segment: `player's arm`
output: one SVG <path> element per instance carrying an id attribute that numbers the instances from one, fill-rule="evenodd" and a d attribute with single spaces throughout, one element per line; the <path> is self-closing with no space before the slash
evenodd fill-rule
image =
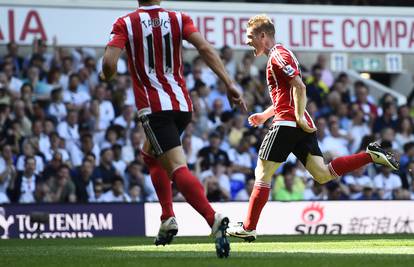
<path id="1" fill-rule="evenodd" d="M 101 78 L 106 81 L 110 81 L 113 80 L 117 73 L 117 63 L 119 59 L 122 52 L 122 49 L 117 47 L 111 46 L 107 46 L 104 53 L 103 58 L 102 69 Z"/>
<path id="2" fill-rule="evenodd" d="M 299 75 L 297 75 L 289 81 L 290 85 L 292 86 L 294 102 L 295 106 L 295 116 L 297 124 L 306 132 L 311 133 L 316 131 L 316 128 L 313 128 L 309 126 L 306 120 L 304 115 L 306 104 L 307 99 L 306 94 L 306 87 Z"/>
<path id="3" fill-rule="evenodd" d="M 122 51 L 125 46 L 128 39 L 128 36 L 125 23 L 122 18 L 118 18 L 114 24 L 110 35 L 110 39 L 107 45 L 103 56 L 102 69 L 102 73 L 100 74 L 100 78 L 106 81 L 110 81 L 116 77 L 117 71 L 117 63 L 121 55 Z"/>
<path id="4" fill-rule="evenodd" d="M 263 124 L 264 123 L 271 117 L 274 116 L 274 110 L 273 106 L 269 106 L 266 110 L 260 113 L 256 113 L 249 116 L 248 121 L 250 125 L 256 127 Z"/>
<path id="5" fill-rule="evenodd" d="M 228 93 L 230 104 L 238 104 L 242 110 L 246 110 L 245 104 L 240 94 L 236 88 L 232 80 L 226 71 L 225 67 L 220 58 L 214 49 L 202 36 L 199 32 L 192 32 L 187 39 L 188 43 L 189 42 L 197 49 L 200 55 L 205 62 L 225 84 Z"/>

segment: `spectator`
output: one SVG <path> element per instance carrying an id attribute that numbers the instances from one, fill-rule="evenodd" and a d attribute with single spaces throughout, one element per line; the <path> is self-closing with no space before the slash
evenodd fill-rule
<path id="1" fill-rule="evenodd" d="M 190 135 L 184 134 L 184 135 L 182 138 L 182 144 L 183 148 L 187 161 L 188 167 L 190 170 L 194 170 L 196 166 L 197 159 L 197 155 L 199 151 L 199 149 L 203 146 L 201 141 L 201 147 L 197 148 L 193 148 L 192 140 L 192 136 Z"/>
<path id="2" fill-rule="evenodd" d="M 115 117 L 115 113 L 114 108 L 111 102 L 106 99 L 107 94 L 107 90 L 105 85 L 101 84 L 96 87 L 95 92 L 95 99 L 98 100 L 99 107 L 97 117 L 98 122 L 98 126 L 97 130 L 100 131 L 105 131 L 109 126 L 111 122 Z"/>
<path id="3" fill-rule="evenodd" d="M 244 134 L 247 130 L 246 126 L 245 128 L 245 123 L 247 119 L 246 116 L 240 114 L 236 114 L 238 115 L 235 115 L 233 121 L 232 119 L 231 127 L 229 130 L 228 138 L 229 140 L 229 144 L 234 147 L 236 147 L 240 142 Z"/>
<path id="4" fill-rule="evenodd" d="M 56 88 L 51 91 L 51 101 L 48 107 L 48 115 L 54 117 L 59 122 L 61 122 L 66 118 L 67 114 L 67 110 L 65 105 L 63 102 L 63 97 L 62 92 L 63 92 L 61 88 Z"/>
<path id="5" fill-rule="evenodd" d="M 210 105 L 209 107 L 209 102 L 210 88 L 207 87 L 205 83 L 198 79 L 195 83 L 194 87 L 192 92 L 195 92 L 198 98 L 198 108 L 200 113 L 204 115 L 205 115 L 211 112 Z"/>
<path id="6" fill-rule="evenodd" d="M 102 183 L 98 182 L 94 184 L 94 193 L 92 197 L 90 197 L 89 202 L 93 203 L 98 202 L 103 202 L 102 198 L 104 193 L 103 187 Z"/>
<path id="7" fill-rule="evenodd" d="M 355 103 L 359 105 L 361 109 L 364 113 L 364 119 L 369 122 L 373 122 L 377 116 L 377 107 L 368 99 L 369 93 L 369 89 L 363 82 L 359 81 L 355 82 L 354 87 L 356 99 Z"/>
<path id="8" fill-rule="evenodd" d="M 114 154 L 113 165 L 118 173 L 123 177 L 125 176 L 125 172 L 127 167 L 127 163 L 123 160 L 121 156 L 122 150 L 122 146 L 118 144 L 114 144 L 112 147 L 113 153 Z"/>
<path id="9" fill-rule="evenodd" d="M 371 183 L 373 182 L 365 184 L 362 188 L 362 195 L 356 200 L 378 200 L 378 195 L 375 193 L 373 183 Z"/>
<path id="10" fill-rule="evenodd" d="M 242 60 L 238 66 L 237 73 L 238 71 L 237 76 L 238 75 L 240 80 L 246 79 L 247 78 L 251 78 L 255 79 L 259 77 L 259 72 L 258 68 L 254 64 L 255 58 L 251 50 L 245 52 L 243 57 Z"/>
<path id="11" fill-rule="evenodd" d="M 71 147 L 78 145 L 79 140 L 80 136 L 79 132 L 78 115 L 77 111 L 73 109 L 68 111 L 68 114 L 65 121 L 60 122 L 57 127 L 57 131 L 60 137 L 65 140 L 66 150 L 67 148 L 70 152 Z"/>
<path id="12" fill-rule="evenodd" d="M 227 97 L 226 87 L 223 81 L 219 80 L 217 83 L 216 89 L 213 89 L 209 95 L 208 99 L 210 110 L 214 111 L 216 107 L 216 100 L 220 99 L 222 107 L 222 111 L 231 111 L 232 109 L 228 100 Z"/>
<path id="13" fill-rule="evenodd" d="M 49 136 L 50 142 L 50 146 L 47 150 L 43 151 L 44 157 L 45 155 L 46 162 L 49 162 L 53 157 L 55 153 L 57 153 L 61 155 L 62 159 L 62 161 L 66 163 L 70 163 L 70 157 L 68 151 L 61 147 L 63 147 L 63 142 L 62 140 L 56 132 L 52 132 Z"/>
<path id="14" fill-rule="evenodd" d="M 11 104 L 12 96 L 10 92 L 9 86 L 7 82 L 7 78 L 4 73 L 0 72 L 0 104 L 10 105 Z"/>
<path id="15" fill-rule="evenodd" d="M 405 172 L 409 163 L 414 160 L 414 142 L 409 142 L 404 145 L 403 150 L 404 152 L 400 159 L 400 170 L 403 172 Z"/>
<path id="16" fill-rule="evenodd" d="M 103 194 L 100 198 L 101 202 L 131 202 L 131 200 L 129 196 L 124 191 L 124 182 L 122 178 L 118 176 L 117 176 L 112 179 L 112 185 L 110 190 Z"/>
<path id="17" fill-rule="evenodd" d="M 352 108 L 351 112 L 352 122 L 351 126 L 349 130 L 349 134 L 352 141 L 351 140 L 350 153 L 354 153 L 358 152 L 358 150 L 361 144 L 361 137 L 363 136 L 370 135 L 371 133 L 371 129 L 370 129 L 365 121 L 364 117 L 364 113 L 360 109 L 358 105 L 353 105 Z"/>
<path id="18" fill-rule="evenodd" d="M 254 184 L 255 183 L 254 179 L 250 178 L 245 182 L 245 188 L 239 191 L 233 199 L 233 200 L 238 201 L 248 201 L 253 190 Z"/>
<path id="19" fill-rule="evenodd" d="M 36 186 L 40 181 L 40 177 L 35 174 L 36 164 L 36 159 L 32 156 L 27 156 L 24 160 L 24 168 L 23 172 L 19 172 L 16 179 L 10 181 L 7 191 L 10 202 L 15 203 L 35 203 L 35 194 Z"/>
<path id="20" fill-rule="evenodd" d="M 230 163 L 227 152 L 220 149 L 220 145 L 222 141 L 220 134 L 216 132 L 212 132 L 209 136 L 209 146 L 207 146 L 201 149 L 198 154 L 198 157 L 200 161 L 200 165 L 201 171 L 207 170 L 218 163 L 220 163 L 229 168 L 230 164 Z"/>
<path id="21" fill-rule="evenodd" d="M 226 69 L 230 76 L 233 80 L 236 74 L 236 70 L 237 66 L 235 61 L 233 57 L 233 49 L 227 45 L 224 45 L 220 50 L 220 56 Z"/>
<path id="22" fill-rule="evenodd" d="M 402 184 L 402 188 L 410 191 L 414 191 L 414 188 L 412 188 L 414 177 L 414 161 L 410 161 L 407 166 L 407 168 L 403 171 L 400 170 L 400 174 Z"/>
<path id="23" fill-rule="evenodd" d="M 206 192 L 207 198 L 210 202 L 218 202 L 227 201 L 231 199 L 230 193 L 229 192 L 229 188 L 223 187 L 223 178 L 219 172 L 218 174 L 219 176 L 215 175 L 211 170 L 208 170 L 203 172 L 200 176 L 200 178 L 204 186 Z M 220 169 L 223 166 L 219 166 Z M 227 183 L 228 181 L 228 176 L 227 178 Z"/>
<path id="24" fill-rule="evenodd" d="M 326 85 L 326 86 L 330 87 L 333 85 L 334 81 L 334 77 L 331 71 L 327 66 L 327 58 L 325 54 L 319 54 L 317 58 L 317 63 L 321 68 L 321 79 Z"/>
<path id="25" fill-rule="evenodd" d="M 363 191 L 367 188 L 368 188 L 372 189 L 373 185 L 372 179 L 364 174 L 366 168 L 362 167 L 354 171 L 350 174 L 345 176 L 343 179 L 345 184 L 349 187 L 350 191 L 349 199 L 353 200 L 360 199 L 363 197 L 364 193 Z"/>
<path id="26" fill-rule="evenodd" d="M 64 91 L 63 96 L 63 100 L 68 106 L 73 108 L 78 109 L 92 98 L 90 96 L 88 93 L 87 89 L 82 90 L 80 83 L 80 79 L 79 75 L 74 73 L 69 76 L 68 87 L 67 86 L 68 89 Z"/>
<path id="27" fill-rule="evenodd" d="M 143 197 L 144 200 L 149 201 L 157 201 L 158 199 L 156 195 L 154 187 L 151 181 L 151 179 L 150 175 L 148 175 L 144 174 L 143 169 L 144 171 L 143 164 L 137 161 L 132 161 L 129 165 L 127 169 L 127 173 L 125 177 L 125 189 L 129 188 L 131 185 L 136 184 L 140 186 L 141 188 L 141 193 Z"/>
<path id="28" fill-rule="evenodd" d="M 55 67 L 51 69 L 47 75 L 45 82 L 49 88 L 49 90 L 51 93 L 51 98 L 54 90 L 58 89 L 62 89 L 62 87 L 60 83 L 61 72 L 59 68 Z"/>
<path id="29" fill-rule="evenodd" d="M 65 91 L 68 90 L 69 81 L 69 77 L 73 72 L 74 74 L 74 69 L 73 58 L 70 56 L 63 56 L 61 60 L 61 66 L 62 70 L 59 82 L 61 86 Z"/>
<path id="30" fill-rule="evenodd" d="M 48 179 L 54 176 L 58 173 L 59 169 L 62 165 L 63 163 L 62 154 L 58 152 L 55 152 L 52 156 L 51 160 L 50 160 L 46 166 L 46 167 L 42 174 L 42 180 L 50 180 Z"/>
<path id="31" fill-rule="evenodd" d="M 5 57 L 10 57 L 11 60 L 10 63 L 13 64 L 14 70 L 14 75 L 18 75 L 17 74 L 22 72 L 23 67 L 24 59 L 23 57 L 19 55 L 19 48 L 18 44 L 14 41 L 10 41 L 7 45 L 7 53 Z"/>
<path id="32" fill-rule="evenodd" d="M 128 131 L 132 131 L 136 126 L 136 124 L 134 120 L 135 113 L 134 112 L 134 107 L 131 105 L 124 105 L 123 107 L 122 114 L 119 116 L 115 118 L 114 123 L 116 125 L 122 126 L 124 128 Z"/>
<path id="33" fill-rule="evenodd" d="M 318 108 L 322 108 L 325 103 L 325 98 L 326 96 L 329 92 L 329 87 L 321 80 L 322 74 L 322 67 L 319 65 L 314 65 L 312 68 L 312 75 L 308 77 L 307 81 L 306 79 L 307 90 L 306 90 L 308 98 L 310 98 L 310 100 L 315 102 L 318 107 Z"/>
<path id="34" fill-rule="evenodd" d="M 349 189 L 344 185 L 343 185 L 336 181 L 332 181 L 328 183 L 327 182 L 326 188 L 327 186 L 327 200 L 346 200 L 348 199 Z"/>
<path id="35" fill-rule="evenodd" d="M 253 163 L 252 165 L 253 160 L 249 152 L 250 143 L 249 139 L 246 137 L 240 140 L 240 142 L 236 149 L 230 149 L 228 153 L 229 159 L 232 164 L 232 172 L 230 177 L 231 189 L 231 194 L 233 198 L 240 192 L 238 191 L 245 189 L 245 181 L 253 175 Z"/>
<path id="36" fill-rule="evenodd" d="M 101 150 L 100 155 L 100 163 L 98 167 L 97 168 L 96 173 L 94 178 L 94 182 L 97 182 L 97 180 L 102 181 L 104 190 L 109 189 L 112 185 L 112 181 L 117 174 L 116 170 L 113 165 L 113 152 L 111 148 L 105 148 Z"/>
<path id="37" fill-rule="evenodd" d="M 212 110 L 209 114 L 208 116 L 211 125 L 210 128 L 216 128 L 222 124 L 221 117 L 223 113 L 223 103 L 221 99 L 215 99 L 213 103 Z"/>
<path id="38" fill-rule="evenodd" d="M 25 107 L 25 103 L 21 100 L 16 100 L 14 103 L 14 107 L 13 111 L 14 115 L 14 121 L 19 125 L 15 125 L 20 127 L 22 136 L 24 137 L 32 135 L 31 134 L 32 122 L 26 114 Z"/>
<path id="39" fill-rule="evenodd" d="M 52 201 L 60 203 L 76 202 L 76 188 L 74 184 L 70 175 L 70 170 L 69 166 L 65 165 L 61 165 L 58 170 L 55 176 L 51 176 L 48 181 L 48 182 L 52 196 Z"/>
<path id="40" fill-rule="evenodd" d="M 131 202 L 143 202 L 144 200 L 143 196 L 142 195 L 142 189 L 139 185 L 135 184 L 131 184 L 129 188 L 129 196 L 131 200 Z"/>
<path id="41" fill-rule="evenodd" d="M 337 78 L 335 82 L 332 87 L 332 90 L 334 90 L 340 93 L 342 102 L 347 104 L 351 103 L 350 85 L 350 81 L 348 75 L 345 73 L 340 73 Z"/>
<path id="42" fill-rule="evenodd" d="M 17 171 L 14 165 L 14 161 L 12 149 L 10 145 L 4 145 L 1 152 L 0 161 L 0 203 L 9 203 L 10 201 L 7 195 L 7 189 L 9 185 L 10 182 L 15 180 L 17 173 Z"/>
<path id="43" fill-rule="evenodd" d="M 75 169 L 73 179 L 76 189 L 76 193 L 77 201 L 80 202 L 85 203 L 95 198 L 94 185 L 92 180 L 93 176 L 93 172 L 95 167 L 93 161 L 89 160 L 84 160 L 81 166 Z"/>
<path id="44" fill-rule="evenodd" d="M 33 87 L 32 85 L 28 83 L 24 83 L 20 89 L 20 98 L 23 102 L 25 107 L 25 112 L 26 110 L 27 114 L 33 114 L 34 112 L 34 104 L 36 104 L 36 98 L 33 94 Z"/>
<path id="45" fill-rule="evenodd" d="M 374 122 L 373 129 L 373 133 L 377 133 L 381 132 L 384 128 L 391 128 L 396 129 L 397 127 L 396 112 L 396 108 L 394 103 L 390 102 L 387 102 L 382 105 L 383 115 L 381 116 L 376 118 Z"/>
<path id="46" fill-rule="evenodd" d="M 374 177 L 374 182 L 376 193 L 378 194 L 379 198 L 380 199 L 385 200 L 389 200 L 393 199 L 395 194 L 399 194 L 398 193 L 402 188 L 402 183 L 400 177 L 395 174 L 391 172 L 391 169 L 387 167 L 381 166 L 380 169 L 380 173 Z"/>
<path id="47" fill-rule="evenodd" d="M 122 158 L 125 162 L 129 163 L 134 160 L 135 160 L 136 156 L 140 154 L 141 148 L 143 144 L 145 139 L 144 136 L 143 129 L 144 128 L 140 127 L 139 128 L 135 128 L 130 134 L 130 136 L 126 143 L 126 146 L 123 146 L 122 151 Z"/>
<path id="48" fill-rule="evenodd" d="M 44 156 L 50 149 L 51 145 L 49 137 L 44 132 L 43 121 L 39 120 L 35 120 L 32 125 L 32 135 L 30 138 L 31 143 L 35 145 L 35 147 L 36 151 L 41 152 Z"/>
<path id="49" fill-rule="evenodd" d="M 21 88 L 23 84 L 22 80 L 21 80 L 15 76 L 14 67 L 15 66 L 11 63 L 5 63 L 3 66 L 3 71 L 5 74 L 7 78 L 8 84 L 8 88 L 10 89 L 10 93 L 16 98 L 20 97 L 20 88 Z"/>
<path id="50" fill-rule="evenodd" d="M 37 100 L 49 100 L 50 98 L 50 92 L 51 90 L 49 86 L 45 83 L 41 81 L 40 72 L 39 68 L 35 66 L 32 66 L 28 69 L 27 74 L 27 79 L 23 80 L 24 83 L 29 83 L 32 87 Z"/>
<path id="51" fill-rule="evenodd" d="M 326 189 L 324 186 L 313 180 L 311 180 L 308 182 L 312 184 L 311 185 L 310 187 L 305 189 L 303 193 L 303 200 L 313 201 L 320 200 L 326 200 L 327 198 L 327 194 Z"/>
<path id="52" fill-rule="evenodd" d="M 409 118 L 403 118 L 398 122 L 397 131 L 395 138 L 395 140 L 397 144 L 400 151 L 404 151 L 403 150 L 404 145 L 410 142 L 414 142 L 414 138 L 413 129 L 414 129 L 413 125 L 413 121 Z"/>
<path id="53" fill-rule="evenodd" d="M 349 155 L 348 145 L 349 141 L 348 142 L 349 137 L 340 132 L 337 116 L 330 118 L 329 125 L 330 135 L 323 139 L 322 147 L 322 152 L 327 152 L 334 158 Z"/>
<path id="54" fill-rule="evenodd" d="M 23 154 L 19 155 L 18 159 L 17 157 L 16 167 L 18 171 L 23 171 L 25 167 L 26 157 L 34 157 L 35 161 L 35 174 L 38 175 L 42 173 L 44 169 L 44 163 L 43 158 L 38 155 L 35 155 L 35 151 L 33 145 L 28 141 L 30 140 L 25 140 L 23 143 Z"/>
<path id="55" fill-rule="evenodd" d="M 294 165 L 290 163 L 285 163 L 281 175 L 277 176 L 275 182 L 272 192 L 272 199 L 275 200 L 282 201 L 303 200 L 305 186 L 302 179 L 294 175 L 296 171 Z"/>

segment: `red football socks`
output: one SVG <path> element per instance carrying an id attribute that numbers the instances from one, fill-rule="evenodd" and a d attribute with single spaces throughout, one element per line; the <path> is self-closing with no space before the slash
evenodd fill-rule
<path id="1" fill-rule="evenodd" d="M 250 197 L 247 217 L 243 224 L 246 231 L 247 230 L 255 230 L 262 210 L 268 200 L 270 191 L 270 184 L 264 183 L 255 183 L 255 185 Z"/>
<path id="2" fill-rule="evenodd" d="M 141 153 L 143 157 L 144 161 L 149 169 L 150 174 L 152 182 L 159 200 L 162 209 L 161 222 L 171 217 L 175 216 L 173 211 L 172 198 L 172 186 L 171 181 L 167 173 L 164 169 L 159 161 L 155 158 L 149 155 L 142 151 Z"/>
<path id="3" fill-rule="evenodd" d="M 362 153 L 354 154 L 349 156 L 345 156 L 337 158 L 330 162 L 329 167 L 332 174 L 336 177 L 342 176 L 344 174 L 352 171 L 372 162 L 373 162 L 371 157 L 368 153 L 364 152 L 360 152 Z"/>
<path id="4" fill-rule="evenodd" d="M 205 195 L 203 187 L 197 178 L 193 176 L 193 175 L 187 167 L 188 166 L 180 167 L 173 172 L 172 177 L 178 189 L 182 194 L 188 203 L 198 212 L 204 217 L 209 225 L 212 226 L 214 222 L 214 218 L 215 212 L 208 201 Z"/>

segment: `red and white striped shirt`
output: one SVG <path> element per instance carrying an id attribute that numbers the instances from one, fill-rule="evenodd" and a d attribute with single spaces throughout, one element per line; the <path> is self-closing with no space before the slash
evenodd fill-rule
<path id="1" fill-rule="evenodd" d="M 117 19 L 113 26 L 109 43 L 106 45 L 118 47 L 122 49 L 126 48 L 128 59 L 128 64 L 132 79 L 136 104 L 139 116 L 156 112 L 169 110 L 180 111 L 192 111 L 192 103 L 185 82 L 183 75 L 182 48 L 182 39 L 187 39 L 193 33 L 198 31 L 190 17 L 184 13 L 166 10 L 158 6 L 144 6 L 131 13 Z"/>
<path id="2" fill-rule="evenodd" d="M 290 80 L 294 78 L 295 76 L 300 75 L 299 64 L 294 54 L 287 48 L 280 44 L 276 44 L 270 51 L 266 71 L 267 82 L 270 95 L 272 100 L 274 110 L 274 114 L 273 124 L 286 126 L 297 127 L 295 115 L 295 103 L 294 103 L 292 86 L 290 84 Z M 314 122 L 306 110 L 304 116 L 307 121 L 309 126 L 314 127 Z"/>

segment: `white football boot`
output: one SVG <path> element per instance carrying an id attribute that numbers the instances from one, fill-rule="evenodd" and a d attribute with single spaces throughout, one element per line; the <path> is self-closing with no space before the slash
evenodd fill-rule
<path id="1" fill-rule="evenodd" d="M 389 167 L 395 171 L 399 169 L 399 162 L 394 158 L 393 154 L 390 153 L 386 151 L 377 144 L 378 143 L 372 142 L 374 143 L 370 143 L 367 147 L 366 152 L 369 153 L 374 163 L 380 164 Z"/>
<path id="2" fill-rule="evenodd" d="M 227 230 L 227 234 L 233 237 L 241 238 L 242 239 L 248 242 L 250 242 L 255 241 L 257 237 L 256 230 L 245 230 L 242 222 L 239 222 L 235 224 L 230 226 L 229 227 Z"/>
<path id="3" fill-rule="evenodd" d="M 161 245 L 165 246 L 166 244 L 170 244 L 172 241 L 175 235 L 177 235 L 178 229 L 178 225 L 175 217 L 171 217 L 167 219 L 161 222 L 161 223 L 158 234 L 155 239 L 154 242 L 155 246 Z"/>

